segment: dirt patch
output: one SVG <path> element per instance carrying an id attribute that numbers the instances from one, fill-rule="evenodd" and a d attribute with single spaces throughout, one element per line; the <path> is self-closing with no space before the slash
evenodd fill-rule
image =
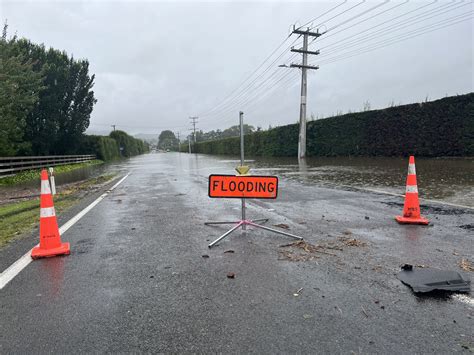
<path id="1" fill-rule="evenodd" d="M 320 257 L 315 254 L 324 254 L 332 256 L 336 256 L 338 255 L 331 251 L 343 251 L 345 247 L 366 247 L 368 243 L 355 239 L 357 238 L 339 237 L 336 241 L 332 241 L 320 244 L 312 244 L 301 240 L 290 244 L 280 245 L 280 248 L 289 248 L 291 249 L 279 250 L 279 260 L 300 261 L 306 261 L 315 259 Z"/>

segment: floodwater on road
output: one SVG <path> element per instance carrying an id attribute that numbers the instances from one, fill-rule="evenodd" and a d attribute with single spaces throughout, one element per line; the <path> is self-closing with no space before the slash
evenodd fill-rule
<path id="1" fill-rule="evenodd" d="M 245 161 L 251 168 L 251 173 L 275 175 L 284 178 L 299 181 L 304 184 L 333 187 L 346 187 L 378 190 L 398 194 L 404 194 L 408 164 L 408 158 L 360 157 L 308 158 L 301 162 L 294 158 L 276 158 L 250 157 Z M 457 204 L 474 207 L 474 158 L 417 158 L 416 163 L 416 168 L 419 192 L 421 198 L 437 200 Z M 239 157 L 197 155 L 200 167 L 205 168 L 218 163 L 227 167 L 230 175 L 234 173 L 233 167 L 240 165 Z"/>
<path id="2" fill-rule="evenodd" d="M 276 171 L 277 175 L 307 183 L 322 185 L 329 185 L 346 186 L 379 190 L 400 194 L 404 194 L 408 164 L 408 159 L 398 158 L 356 158 L 341 157 L 337 158 L 309 158 L 304 162 L 298 164 L 297 159 L 291 160 L 281 158 L 256 160 L 256 169 L 282 168 L 287 170 Z M 418 158 L 416 162 L 417 182 L 421 198 L 432 199 L 474 207 L 474 158 L 448 158 L 428 159 Z"/>

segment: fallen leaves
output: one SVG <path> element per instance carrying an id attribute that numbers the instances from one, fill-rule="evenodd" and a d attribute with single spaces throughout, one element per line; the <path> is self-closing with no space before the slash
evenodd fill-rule
<path id="1" fill-rule="evenodd" d="M 343 237 L 339 237 L 338 240 L 343 244 L 346 246 L 363 247 L 367 246 L 367 243 L 356 239 L 354 238 Z"/>
<path id="2" fill-rule="evenodd" d="M 471 262 L 467 259 L 461 259 L 460 263 L 459 261 L 459 266 L 462 270 L 467 271 L 474 272 L 474 267 Z"/>
<path id="3" fill-rule="evenodd" d="M 342 251 L 344 247 L 363 247 L 367 246 L 367 243 L 353 238 L 343 237 L 339 237 L 337 241 L 333 241 L 322 244 L 312 244 L 302 240 L 291 243 L 290 244 L 280 245 L 280 248 L 293 248 L 290 250 L 283 250 L 279 252 L 280 256 L 279 260 L 300 261 L 306 261 L 318 258 L 315 254 L 317 253 L 335 256 L 337 255 L 326 250 L 333 250 Z"/>

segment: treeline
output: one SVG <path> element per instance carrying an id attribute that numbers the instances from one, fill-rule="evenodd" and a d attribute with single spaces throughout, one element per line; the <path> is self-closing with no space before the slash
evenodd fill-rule
<path id="1" fill-rule="evenodd" d="M 76 59 L 65 52 L 34 43 L 27 39 L 7 36 L 8 27 L 5 23 L 0 41 L 0 156 L 43 155 L 86 154 L 94 154 L 104 159 L 140 154 L 148 149 L 147 145 L 121 131 L 112 132 L 110 137 L 91 137 L 84 134 L 89 125 L 90 116 L 96 101 L 93 89 L 95 76 L 89 74 L 89 62 L 85 59 Z"/>
<path id="2" fill-rule="evenodd" d="M 449 97 L 434 101 L 393 107 L 385 109 L 354 113 L 308 122 L 307 129 L 307 156 L 405 156 L 411 154 L 428 157 L 447 156 L 474 156 L 474 93 Z M 297 156 L 299 124 L 292 124 L 264 131 L 256 132 L 245 136 L 245 154 L 257 156 Z M 199 153 L 237 155 L 240 151 L 239 137 L 197 143 L 193 150 Z"/>
<path id="3" fill-rule="evenodd" d="M 82 144 L 82 153 L 87 154 L 95 154 L 97 158 L 106 161 L 116 159 L 123 157 L 129 157 L 145 153 L 149 151 L 149 144 L 139 139 L 135 138 L 120 130 L 112 131 L 109 136 L 87 135 L 83 137 Z"/>
<path id="4" fill-rule="evenodd" d="M 202 130 L 196 131 L 196 141 L 199 142 L 205 141 L 222 139 L 232 137 L 236 137 L 240 136 L 240 125 L 236 125 L 223 130 L 218 129 L 207 132 L 203 132 Z M 255 132 L 255 128 L 252 126 L 244 123 L 244 135 L 249 134 Z M 259 127 L 257 127 L 257 131 L 263 130 Z M 192 138 L 193 141 L 193 137 Z"/>
<path id="5" fill-rule="evenodd" d="M 89 118 L 96 100 L 92 88 L 94 84 L 94 75 L 89 75 L 89 64 L 87 60 L 74 58 L 65 52 L 33 43 L 27 39 L 19 39 L 15 36 L 8 38 L 7 27 L 5 23 L 0 41 L 0 156 L 29 155 L 71 154 L 80 152 L 80 145 L 83 134 L 89 125 Z"/>

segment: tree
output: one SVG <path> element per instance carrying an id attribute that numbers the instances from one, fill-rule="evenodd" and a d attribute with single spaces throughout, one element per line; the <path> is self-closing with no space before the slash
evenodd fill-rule
<path id="1" fill-rule="evenodd" d="M 43 75 L 43 88 L 39 93 L 39 101 L 27 115 L 25 131 L 25 139 L 31 143 L 31 153 L 40 155 L 47 154 L 68 154 L 77 152 L 80 147 L 82 137 L 89 124 L 90 115 L 96 102 L 92 89 L 94 82 L 94 75 L 88 76 L 89 64 L 87 60 L 76 60 L 65 52 L 51 48 L 47 49 L 42 45 L 35 44 L 26 39 L 13 39 L 7 42 L 12 56 L 21 56 L 31 61 L 33 70 Z"/>
<path id="2" fill-rule="evenodd" d="M 165 130 L 160 133 L 158 140 L 158 148 L 160 149 L 167 150 L 165 149 L 173 150 L 177 150 L 178 148 L 178 141 L 175 135 L 172 131 L 168 130 Z"/>
<path id="3" fill-rule="evenodd" d="M 39 93 L 42 88 L 42 73 L 33 71 L 33 64 L 32 60 L 18 54 L 12 53 L 10 43 L 16 40 L 16 38 L 7 39 L 7 31 L 8 25 L 5 23 L 0 41 L 0 156 L 12 156 L 26 152 L 30 149 L 30 144 L 24 140 L 24 133 L 26 126 L 27 117 L 39 100 Z"/>

